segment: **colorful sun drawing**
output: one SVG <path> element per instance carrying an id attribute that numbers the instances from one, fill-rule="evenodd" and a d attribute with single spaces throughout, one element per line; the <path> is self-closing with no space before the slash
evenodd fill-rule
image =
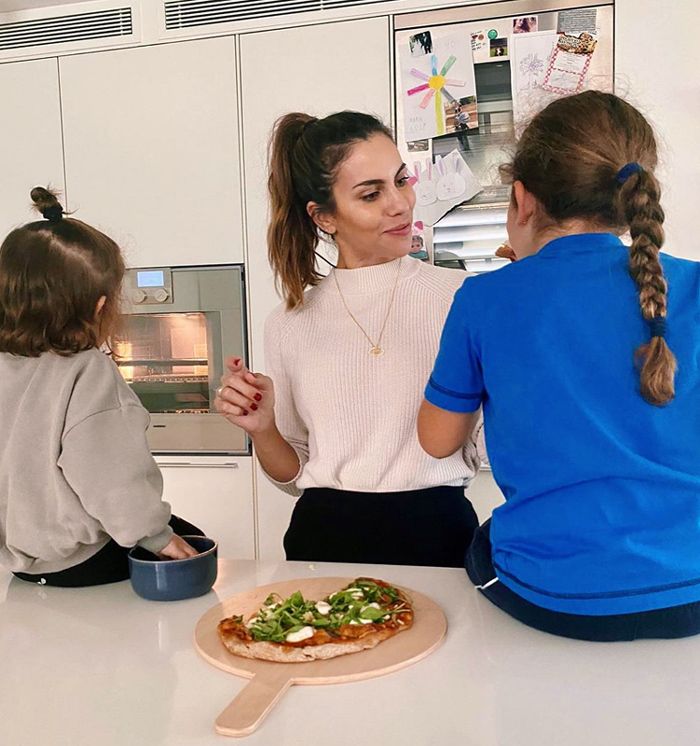
<path id="1" fill-rule="evenodd" d="M 427 91 L 419 104 L 420 109 L 426 109 L 432 99 L 434 99 L 436 122 L 438 135 L 445 134 L 445 128 L 444 115 L 442 107 L 442 95 L 453 104 L 459 103 L 448 91 L 447 86 L 464 87 L 466 82 L 444 77 L 458 59 L 453 55 L 449 56 L 438 73 L 438 62 L 436 54 L 432 54 L 430 59 L 432 75 L 428 75 L 415 68 L 410 69 L 410 75 L 426 82 L 406 91 L 408 96 L 415 95 L 423 91 Z"/>

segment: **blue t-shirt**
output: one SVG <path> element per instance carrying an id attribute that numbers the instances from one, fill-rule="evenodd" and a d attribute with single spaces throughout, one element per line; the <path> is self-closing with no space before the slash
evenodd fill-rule
<path id="1" fill-rule="evenodd" d="M 561 237 L 548 243 L 538 253 L 492 273 L 468 279 L 456 295 L 443 332 L 440 349 L 426 393 L 427 401 L 449 411 L 470 412 L 483 405 L 489 460 L 507 502 L 494 511 L 491 528 L 492 558 L 499 580 L 523 598 L 545 608 L 572 613 L 598 615 L 635 612 L 700 601 L 700 263 L 661 255 L 668 288 L 667 341 L 678 362 L 674 399 L 664 407 L 650 405 L 641 397 L 633 350 L 649 340 L 649 329 L 641 314 L 637 289 L 629 273 L 627 249 L 616 236 L 602 232 Z"/>

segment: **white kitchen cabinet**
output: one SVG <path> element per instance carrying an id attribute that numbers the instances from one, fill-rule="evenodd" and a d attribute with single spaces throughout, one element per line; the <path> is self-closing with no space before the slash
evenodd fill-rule
<path id="1" fill-rule="evenodd" d="M 50 186 L 62 192 L 64 187 L 58 69 L 58 61 L 54 58 L 0 65 L 0 104 L 2 111 L 0 122 L 0 161 L 2 172 L 0 180 L 0 242 L 13 227 L 42 217 L 31 208 L 30 190 L 35 186 Z"/>
<path id="2" fill-rule="evenodd" d="M 157 457 L 164 481 L 163 498 L 170 503 L 174 514 L 196 525 L 219 543 L 219 556 L 228 559 L 255 559 L 255 528 L 252 474 L 252 461 L 250 457 L 211 459 L 219 462 L 212 465 L 196 465 L 197 459 L 192 459 L 194 463 L 188 463 L 187 458 L 171 457 Z"/>
<path id="3" fill-rule="evenodd" d="M 59 60 L 65 136 L 66 169 L 69 204 L 78 217 L 103 229 L 122 245 L 129 266 L 164 266 L 243 262 L 235 40 L 226 37 L 70 56 Z"/>
<path id="4" fill-rule="evenodd" d="M 373 113 L 390 123 L 391 103 L 391 56 L 388 18 L 376 18 L 246 34 L 240 37 L 242 94 L 242 124 L 244 147 L 244 175 L 246 194 L 248 269 L 248 293 L 250 313 L 252 362 L 255 369 L 264 370 L 263 347 L 264 319 L 279 302 L 268 261 L 265 240 L 268 217 L 268 204 L 266 190 L 266 148 L 273 122 L 284 113 L 300 110 L 319 117 L 348 108 Z M 261 558 L 283 557 L 282 540 L 295 501 L 270 484 L 258 467 L 257 494 Z"/>

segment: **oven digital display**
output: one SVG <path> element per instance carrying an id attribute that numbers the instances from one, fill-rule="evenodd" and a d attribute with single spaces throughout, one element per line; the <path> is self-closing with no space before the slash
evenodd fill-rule
<path id="1" fill-rule="evenodd" d="M 161 270 L 156 270 L 152 271 L 140 271 L 136 273 L 137 277 L 137 287 L 141 288 L 162 287 L 164 284 L 164 272 Z"/>

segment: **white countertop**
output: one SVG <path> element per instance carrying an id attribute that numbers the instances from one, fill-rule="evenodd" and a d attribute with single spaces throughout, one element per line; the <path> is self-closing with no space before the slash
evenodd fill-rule
<path id="1" fill-rule="evenodd" d="M 564 640 L 526 628 L 493 607 L 474 590 L 463 570 L 390 566 L 222 561 L 214 591 L 197 599 L 168 603 L 147 602 L 135 596 L 128 582 L 88 589 L 54 589 L 23 583 L 0 571 L 0 745 L 5 746 L 198 746 L 239 742 L 214 733 L 213 721 L 247 681 L 210 666 L 196 652 L 192 643 L 194 624 L 204 612 L 223 599 L 250 588 L 296 577 L 371 575 L 426 593 L 443 608 L 448 620 L 447 639 L 439 649 L 417 664 L 386 676 L 360 682 L 322 686 L 292 686 L 256 732 L 242 741 L 253 746 L 383 745 L 498 746 L 696 746 L 700 741 L 700 639 L 601 644 Z"/>

